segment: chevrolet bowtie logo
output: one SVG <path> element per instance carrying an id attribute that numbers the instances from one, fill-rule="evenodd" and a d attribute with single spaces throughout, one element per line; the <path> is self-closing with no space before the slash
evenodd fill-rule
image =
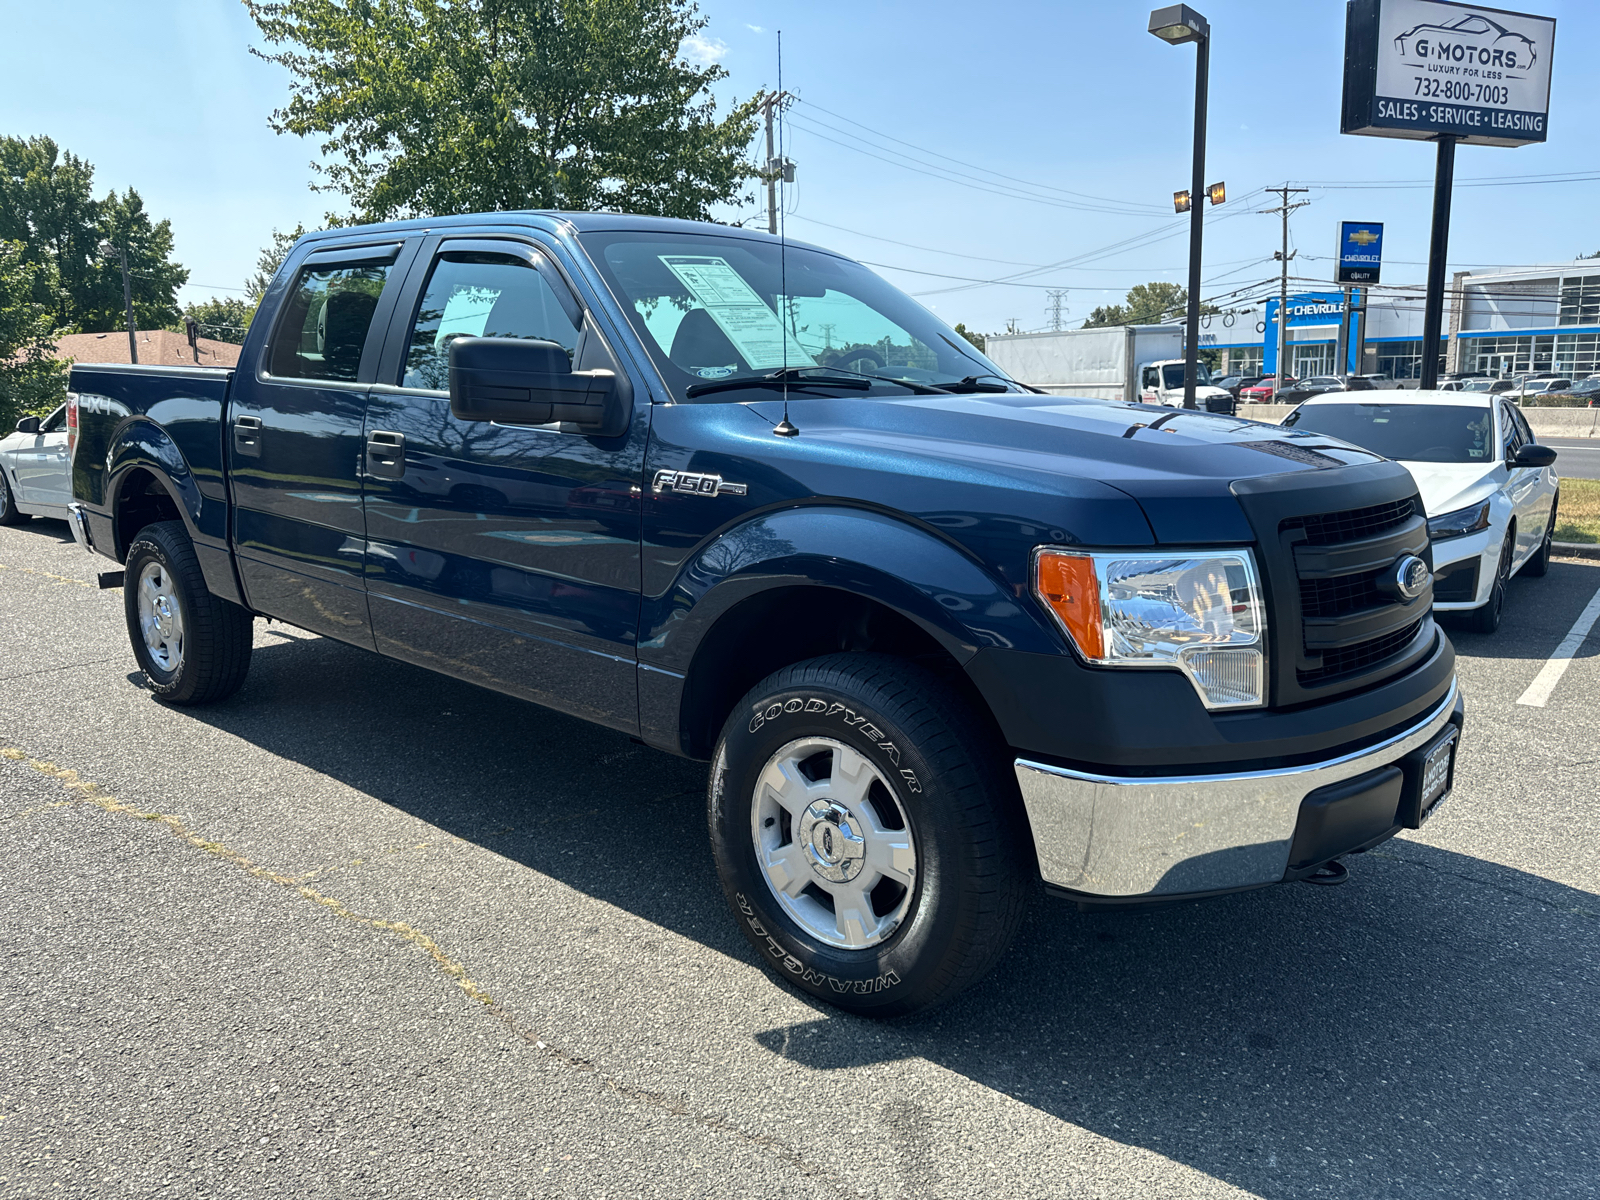
<path id="1" fill-rule="evenodd" d="M 1370 230 L 1364 229 L 1358 229 L 1348 234 L 1348 240 L 1364 247 L 1370 246 L 1379 240 L 1379 235 Z"/>

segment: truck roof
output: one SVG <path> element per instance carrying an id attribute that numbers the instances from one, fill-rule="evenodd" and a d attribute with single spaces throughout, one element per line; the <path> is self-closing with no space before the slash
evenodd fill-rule
<path id="1" fill-rule="evenodd" d="M 478 227 L 493 225 L 540 229 L 550 233 L 625 232 L 695 233 L 777 243 L 784 240 L 764 231 L 710 222 L 621 213 L 550 210 L 514 210 L 433 217 L 341 227 L 307 234 L 301 241 L 340 239 L 369 233 L 416 232 L 457 227 Z M 789 237 L 786 244 L 799 248 L 837 255 L 836 251 Z"/>

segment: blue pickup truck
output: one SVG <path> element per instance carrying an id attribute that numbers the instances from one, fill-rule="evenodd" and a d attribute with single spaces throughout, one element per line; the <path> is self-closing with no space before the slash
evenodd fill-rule
<path id="1" fill-rule="evenodd" d="M 1302 879 L 1342 879 L 1340 859 L 1420 824 L 1449 792 L 1462 714 L 1451 645 L 1432 620 L 1430 545 L 1414 482 L 1402 467 L 1330 438 L 1202 413 L 1046 395 L 1009 379 L 967 341 L 865 267 L 824 250 L 718 225 L 613 215 L 503 213 L 328 230 L 299 240 L 264 297 L 234 370 L 83 365 L 72 370 L 69 412 L 76 538 L 118 564 L 133 652 L 153 691 L 175 705 L 217 702 L 244 684 L 259 615 L 618 729 L 662 751 L 708 761 L 710 839 L 733 917 L 766 963 L 796 987 L 852 1011 L 889 1017 L 938 1005 L 981 976 L 1000 955 L 1038 885 L 1084 905 L 1168 902 Z"/>

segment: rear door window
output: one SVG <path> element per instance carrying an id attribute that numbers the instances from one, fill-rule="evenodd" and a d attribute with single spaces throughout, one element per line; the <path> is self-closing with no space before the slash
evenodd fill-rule
<path id="1" fill-rule="evenodd" d="M 323 265 L 311 264 L 302 269 L 284 303 L 284 309 L 269 350 L 268 373 L 276 378 L 288 380 L 355 382 L 373 317 L 391 268 L 387 263 Z"/>

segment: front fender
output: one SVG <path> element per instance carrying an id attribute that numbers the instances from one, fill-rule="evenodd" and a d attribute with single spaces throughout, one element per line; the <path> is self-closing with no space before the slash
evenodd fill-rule
<path id="1" fill-rule="evenodd" d="M 714 624 L 740 602 L 769 589 L 805 585 L 835 588 L 884 604 L 918 625 L 963 664 L 984 646 L 1056 654 L 1063 649 L 1030 607 L 957 546 L 922 527 L 873 511 L 833 505 L 771 510 L 718 534 L 685 562 L 670 588 L 660 597 L 645 597 L 639 652 L 641 665 L 680 674 L 688 672 L 696 651 Z"/>

